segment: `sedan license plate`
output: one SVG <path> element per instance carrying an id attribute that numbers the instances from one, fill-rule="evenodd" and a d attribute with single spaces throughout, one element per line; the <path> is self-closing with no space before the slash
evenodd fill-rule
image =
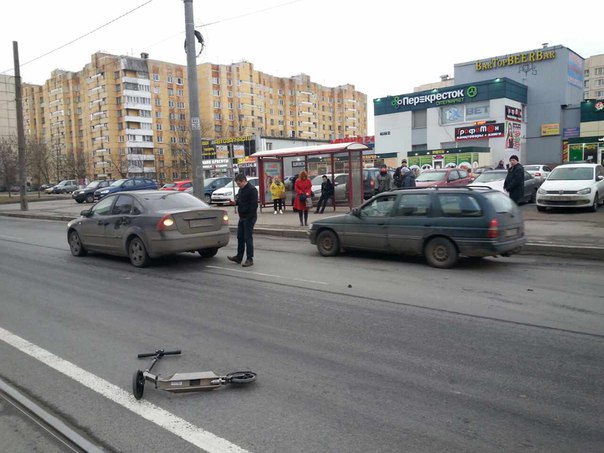
<path id="1" fill-rule="evenodd" d="M 188 221 L 191 228 L 195 228 L 207 226 L 211 225 L 213 223 L 213 219 L 196 219 Z"/>
<path id="2" fill-rule="evenodd" d="M 518 228 L 513 228 L 505 230 L 505 237 L 513 237 L 517 235 L 518 233 Z"/>

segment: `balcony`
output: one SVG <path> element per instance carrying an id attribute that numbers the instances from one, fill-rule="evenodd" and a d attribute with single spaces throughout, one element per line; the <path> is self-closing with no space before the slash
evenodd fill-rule
<path id="1" fill-rule="evenodd" d="M 127 141 L 126 144 L 127 147 L 135 147 L 149 149 L 153 149 L 154 147 L 154 143 L 152 142 L 132 141 Z"/>
<path id="2" fill-rule="evenodd" d="M 128 109 L 132 109 L 150 111 L 152 110 L 152 105 L 150 104 L 146 104 L 131 102 L 124 102 L 124 108 Z"/>
<path id="3" fill-rule="evenodd" d="M 153 130 L 149 129 L 133 129 L 127 128 L 126 130 L 126 134 L 128 135 L 143 136 L 153 136 Z"/>
<path id="4" fill-rule="evenodd" d="M 152 118 L 148 117 L 130 116 L 126 116 L 125 119 L 126 122 L 142 123 L 147 124 L 152 124 L 153 121 Z"/>
<path id="5" fill-rule="evenodd" d="M 127 156 L 127 160 L 135 162 L 136 161 L 153 161 L 155 160 L 155 156 L 150 154 L 128 154 Z"/>

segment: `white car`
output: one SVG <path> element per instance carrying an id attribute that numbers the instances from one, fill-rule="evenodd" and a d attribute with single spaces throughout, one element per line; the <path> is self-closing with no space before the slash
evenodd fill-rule
<path id="1" fill-rule="evenodd" d="M 586 163 L 579 163 L 575 164 L 566 164 L 558 166 L 553 170 L 538 191 L 536 202 L 538 211 L 544 211 L 548 208 L 556 207 L 573 208 L 589 207 L 594 213 L 600 204 L 604 203 L 604 167 L 598 164 Z"/>
<path id="2" fill-rule="evenodd" d="M 334 192 L 336 201 L 348 201 L 348 192 L 347 187 L 348 177 L 348 173 L 335 173 L 333 176 Z M 314 177 L 311 181 L 312 185 L 311 189 L 317 199 L 321 196 L 322 174 Z M 326 174 L 327 177 L 331 179 L 331 174 Z"/>
<path id="3" fill-rule="evenodd" d="M 506 170 L 486 170 L 479 175 L 472 183 L 468 184 L 468 187 L 477 186 L 486 186 L 499 191 L 509 196 L 508 192 L 504 188 L 504 184 L 508 171 Z M 524 173 L 524 196 L 520 201 L 522 204 L 523 202 L 530 203 L 535 202 L 537 193 L 541 183 L 540 179 L 535 178 L 526 171 Z"/>
<path id="4" fill-rule="evenodd" d="M 535 165 L 529 164 L 531 165 L 524 165 L 524 169 L 530 174 L 534 177 L 538 179 L 542 182 L 548 177 L 552 170 L 549 166 L 543 165 Z"/>
<path id="5" fill-rule="evenodd" d="M 239 187 L 233 181 L 225 186 L 214 191 L 211 196 L 211 203 L 218 205 L 224 205 L 226 204 L 231 205 L 235 205 L 235 198 L 239 190 Z M 247 178 L 248 183 L 252 184 L 253 186 L 258 187 L 259 183 L 259 178 L 255 177 Z"/>

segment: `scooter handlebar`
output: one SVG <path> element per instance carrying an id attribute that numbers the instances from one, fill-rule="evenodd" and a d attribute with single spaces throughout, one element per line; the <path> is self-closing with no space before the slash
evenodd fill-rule
<path id="1" fill-rule="evenodd" d="M 156 356 L 161 357 L 165 355 L 177 355 L 181 354 L 181 350 L 156 350 L 155 352 L 151 353 L 142 353 L 137 356 L 139 358 L 153 357 Z"/>

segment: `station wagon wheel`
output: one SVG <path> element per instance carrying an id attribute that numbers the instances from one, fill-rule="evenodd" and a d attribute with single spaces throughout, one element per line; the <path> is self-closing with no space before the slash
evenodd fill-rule
<path id="1" fill-rule="evenodd" d="M 144 391 L 145 378 L 143 373 L 141 370 L 137 370 L 134 374 L 132 380 L 132 388 L 134 397 L 138 400 L 142 398 Z"/>
<path id="2" fill-rule="evenodd" d="M 81 240 L 78 233 L 73 229 L 69 234 L 68 240 L 71 252 L 73 256 L 82 256 L 87 253 L 86 249 L 82 246 Z"/>
<path id="3" fill-rule="evenodd" d="M 255 381 L 257 376 L 255 372 L 249 371 L 236 371 L 226 375 L 227 380 L 232 384 L 247 384 Z"/>
<path id="4" fill-rule="evenodd" d="M 202 249 L 198 250 L 199 255 L 203 258 L 209 258 L 213 257 L 217 254 L 218 250 L 218 248 L 209 248 L 205 249 Z"/>
<path id="5" fill-rule="evenodd" d="M 340 250 L 340 246 L 338 236 L 331 230 L 325 230 L 320 232 L 317 238 L 317 248 L 319 252 L 322 256 L 334 256 L 338 254 Z"/>
<path id="6" fill-rule="evenodd" d="M 450 268 L 458 261 L 458 252 L 454 244 L 448 239 L 441 237 L 431 239 L 426 245 L 424 252 L 424 256 L 429 265 L 439 268 Z"/>
<path id="7" fill-rule="evenodd" d="M 85 199 L 86 203 L 93 203 L 94 201 L 94 195 L 92 194 L 87 194 Z"/>
<path id="8" fill-rule="evenodd" d="M 136 267 L 145 267 L 149 264 L 150 260 L 144 244 L 142 240 L 138 237 L 134 237 L 128 244 L 128 255 L 132 264 Z"/>

